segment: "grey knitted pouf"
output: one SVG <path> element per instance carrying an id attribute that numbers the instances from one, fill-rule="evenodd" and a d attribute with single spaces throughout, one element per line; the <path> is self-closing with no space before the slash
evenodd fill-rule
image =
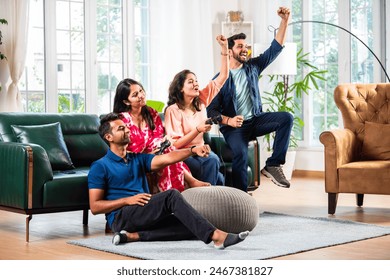
<path id="1" fill-rule="evenodd" d="M 186 189 L 182 194 L 186 200 L 191 205 L 215 226 L 224 231 L 234 233 L 238 233 L 247 230 L 251 231 L 256 226 L 259 219 L 259 210 L 255 199 L 247 193 L 232 187 L 216 186 L 211 186 L 209 187 L 201 187 Z"/>

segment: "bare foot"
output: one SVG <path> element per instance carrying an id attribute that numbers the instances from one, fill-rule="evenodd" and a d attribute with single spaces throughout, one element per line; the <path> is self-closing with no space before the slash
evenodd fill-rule
<path id="1" fill-rule="evenodd" d="M 134 242 L 139 240 L 139 236 L 138 232 L 131 232 L 131 233 L 129 232 L 121 231 L 121 233 L 125 233 L 127 237 L 127 242 Z"/>
<path id="2" fill-rule="evenodd" d="M 240 232 L 239 234 L 227 233 L 217 229 L 218 230 L 215 230 L 212 236 L 212 239 L 214 243 L 214 247 L 217 249 L 223 249 L 241 242 L 249 235 L 249 231 Z"/>
<path id="3" fill-rule="evenodd" d="M 210 183 L 201 181 L 194 178 L 194 179 L 188 182 L 187 182 L 189 187 L 191 188 L 196 187 L 212 186 L 211 185 Z"/>
<path id="4" fill-rule="evenodd" d="M 184 180 L 187 186 L 190 188 L 196 187 L 211 186 L 211 184 L 210 183 L 201 181 L 192 176 L 192 174 L 186 170 L 184 170 Z"/>
<path id="5" fill-rule="evenodd" d="M 214 243 L 214 246 L 219 246 L 223 245 L 223 243 L 227 236 L 227 233 L 218 229 L 216 229 L 213 233 L 211 238 Z"/>

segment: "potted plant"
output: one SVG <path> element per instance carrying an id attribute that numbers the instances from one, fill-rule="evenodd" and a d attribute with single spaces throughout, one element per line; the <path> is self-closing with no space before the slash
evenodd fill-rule
<path id="1" fill-rule="evenodd" d="M 269 81 L 273 86 L 273 91 L 264 91 L 263 96 L 264 103 L 267 112 L 290 112 L 294 117 L 294 124 L 290 139 L 290 147 L 293 151 L 298 145 L 298 139 L 296 135 L 300 133 L 301 129 L 304 125 L 302 118 L 297 113 L 301 111 L 299 99 L 300 101 L 303 94 L 309 94 L 310 90 L 314 89 L 319 90 L 319 81 L 326 81 L 325 75 L 328 70 L 320 70 L 308 60 L 309 53 L 304 53 L 301 48 L 297 53 L 297 73 L 303 73 L 294 77 L 293 83 L 288 84 L 288 76 L 284 75 L 268 75 Z M 266 150 L 269 155 L 272 151 L 272 146 L 274 139 L 274 133 L 264 135 L 264 140 L 266 144 Z M 292 166 L 291 169 L 288 173 L 292 173 Z M 295 161 L 295 156 L 293 156 L 293 161 Z M 292 177 L 286 174 L 286 177 Z"/>
<path id="2" fill-rule="evenodd" d="M 6 57 L 0 50 L 0 60 L 6 59 Z M 0 24 L 8 24 L 8 23 L 5 19 L 1 19 L 0 17 Z M 2 44 L 2 33 L 0 29 L 0 47 Z M 0 92 L 2 88 L 1 87 L 1 83 L 0 86 Z"/>

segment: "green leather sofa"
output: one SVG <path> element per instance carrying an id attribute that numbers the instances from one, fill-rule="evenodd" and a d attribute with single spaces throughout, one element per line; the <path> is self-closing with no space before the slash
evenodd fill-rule
<path id="1" fill-rule="evenodd" d="M 88 221 L 89 199 L 88 194 L 87 177 L 90 165 L 94 161 L 105 155 L 108 147 L 98 134 L 99 116 L 90 114 L 61 114 L 39 113 L 0 113 L 0 209 L 28 215 L 26 219 L 26 241 L 29 242 L 29 225 L 32 215 L 36 214 L 83 210 L 83 224 L 87 225 Z M 62 170 L 53 165 L 50 156 L 42 146 L 52 144 L 54 137 L 63 137 L 72 165 Z M 35 143 L 20 143 L 24 134 L 16 135 L 14 129 L 34 127 L 34 132 L 40 134 L 39 145 Z M 55 134 L 44 129 L 45 125 L 49 126 L 54 123 L 60 123 L 62 135 L 52 136 Z M 54 150 L 54 161 L 63 156 Z"/>
<path id="2" fill-rule="evenodd" d="M 209 144 L 212 151 L 217 154 L 221 162 L 221 166 L 220 170 L 225 178 L 225 186 L 232 186 L 232 160 L 233 156 L 230 148 L 227 144 L 223 136 L 216 134 L 206 133 L 204 137 L 205 143 Z M 259 161 L 259 146 L 257 140 L 251 140 L 248 145 L 248 163 L 247 170 L 248 182 L 247 191 L 253 191 L 259 187 L 260 183 L 260 174 L 259 170 L 260 166 Z"/>

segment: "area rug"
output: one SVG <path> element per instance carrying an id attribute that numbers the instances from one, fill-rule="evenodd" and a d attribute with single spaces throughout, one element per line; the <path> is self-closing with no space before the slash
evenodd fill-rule
<path id="1" fill-rule="evenodd" d="M 68 243 L 93 249 L 141 259 L 168 260 L 174 259 L 179 260 L 253 260 L 268 259 L 307 251 L 386 235 L 390 234 L 390 227 L 386 227 L 329 218 L 317 218 L 296 216 L 267 212 L 260 213 L 258 224 L 245 241 L 224 250 L 216 250 L 211 243 L 207 245 L 198 240 L 150 242 L 136 242 L 123 244 L 116 246 L 111 244 L 112 235 L 68 241 Z"/>

